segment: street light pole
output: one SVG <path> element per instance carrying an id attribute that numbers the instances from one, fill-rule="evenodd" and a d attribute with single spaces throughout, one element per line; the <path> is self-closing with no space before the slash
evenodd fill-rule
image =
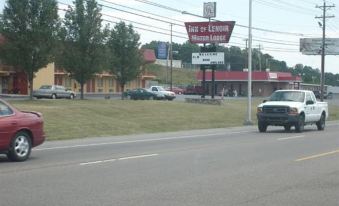
<path id="1" fill-rule="evenodd" d="M 252 99 L 251 100 L 252 92 L 252 0 L 249 0 L 249 21 L 248 40 L 248 47 L 249 45 L 248 52 L 248 97 L 247 114 L 247 118 L 244 123 L 244 125 L 252 125 L 251 115 L 252 105 L 251 107 Z"/>

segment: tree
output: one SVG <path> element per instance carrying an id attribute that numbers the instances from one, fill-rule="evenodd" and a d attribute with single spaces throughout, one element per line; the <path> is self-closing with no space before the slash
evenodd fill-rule
<path id="1" fill-rule="evenodd" d="M 63 43 L 63 50 L 58 63 L 80 84 L 81 90 L 81 99 L 84 99 L 84 84 L 93 77 L 94 74 L 100 72 L 105 65 L 105 47 L 104 45 L 106 37 L 106 30 L 102 28 L 101 9 L 95 0 L 74 0 L 75 8 L 69 7 L 65 15 L 64 24 L 61 34 L 61 36 Z"/>
<path id="2" fill-rule="evenodd" d="M 119 83 L 122 92 L 124 92 L 124 88 L 126 83 L 135 79 L 140 73 L 140 68 L 142 61 L 141 54 L 139 48 L 139 41 L 140 37 L 133 29 L 132 25 L 127 26 L 124 22 L 120 22 L 115 26 L 113 30 L 111 30 L 110 36 L 108 42 L 108 46 L 110 50 L 110 57 L 111 61 L 110 66 L 110 71 L 115 75 L 117 80 Z M 124 97 L 122 94 L 122 100 Z"/>
<path id="3" fill-rule="evenodd" d="M 20 70 L 26 73 L 28 79 L 30 91 L 30 97 L 32 100 L 33 82 L 34 76 L 37 71 L 45 66 L 49 63 L 54 61 L 54 55 L 56 42 L 56 38 L 59 25 L 59 20 L 57 10 L 57 2 L 54 0 L 7 0 L 0 23 L 0 32 L 5 39 L 5 43 L 1 46 L 0 55 L 4 63 L 15 67 Z"/>
<path id="4" fill-rule="evenodd" d="M 179 50 L 179 54 L 181 58 L 182 61 L 186 63 L 192 63 L 192 53 L 199 52 L 200 52 L 200 47 L 196 44 L 192 44 L 188 41 L 187 41 L 183 43 Z"/>

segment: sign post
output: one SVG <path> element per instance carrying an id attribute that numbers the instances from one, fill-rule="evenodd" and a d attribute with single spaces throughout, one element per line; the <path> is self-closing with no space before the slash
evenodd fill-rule
<path id="1" fill-rule="evenodd" d="M 185 26 L 188 34 L 190 43 L 195 44 L 203 44 L 204 46 L 200 48 L 200 53 L 192 53 L 192 64 L 200 64 L 200 68 L 203 73 L 203 78 L 202 83 L 203 91 L 202 98 L 205 98 L 205 72 L 207 68 L 212 69 L 212 79 L 211 96 L 214 100 L 215 88 L 215 70 L 217 64 L 224 64 L 224 53 L 216 52 L 216 44 L 221 43 L 228 43 L 234 27 L 236 21 L 211 21 L 211 17 L 212 18 L 216 17 L 216 2 L 208 2 L 204 4 L 203 17 L 210 20 L 207 22 L 185 22 Z M 206 44 L 210 44 L 212 45 L 206 48 Z"/>

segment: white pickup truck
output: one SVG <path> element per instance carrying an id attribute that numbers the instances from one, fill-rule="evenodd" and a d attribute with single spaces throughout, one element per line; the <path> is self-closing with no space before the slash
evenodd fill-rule
<path id="1" fill-rule="evenodd" d="M 265 100 L 262 104 L 258 105 L 257 110 L 258 128 L 260 132 L 266 132 L 268 125 L 277 126 L 283 126 L 286 131 L 290 131 L 291 127 L 294 126 L 296 132 L 303 132 L 305 125 L 316 124 L 318 130 L 324 130 L 325 126 L 325 122 L 329 115 L 328 110 L 328 106 L 327 102 L 317 102 L 315 95 L 312 91 L 300 90 L 277 90 L 270 96 L 269 100 Z"/>
<path id="2" fill-rule="evenodd" d="M 156 94 L 160 94 L 164 96 L 165 98 L 166 99 L 171 101 L 172 100 L 176 98 L 176 96 L 174 92 L 165 90 L 162 86 L 151 86 L 148 90 Z"/>

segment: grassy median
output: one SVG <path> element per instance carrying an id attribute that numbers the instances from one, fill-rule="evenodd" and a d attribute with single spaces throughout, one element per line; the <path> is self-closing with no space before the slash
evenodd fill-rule
<path id="1" fill-rule="evenodd" d="M 45 130 L 49 140 L 71 139 L 78 138 L 108 136 L 134 134 L 162 132 L 186 130 L 212 128 L 221 128 L 237 126 L 241 126 L 246 118 L 247 110 L 247 101 L 243 99 L 225 100 L 223 105 L 219 106 L 187 103 L 175 101 L 148 101 L 116 100 L 77 100 L 73 101 L 67 100 L 47 100 L 25 101 L 11 101 L 12 104 L 21 110 L 37 111 L 43 113 L 45 124 Z M 330 120 L 339 120 L 339 106 L 330 106 Z M 255 122 L 256 119 L 255 114 L 256 106 L 261 100 L 255 99 L 253 102 L 253 108 L 252 117 Z"/>

